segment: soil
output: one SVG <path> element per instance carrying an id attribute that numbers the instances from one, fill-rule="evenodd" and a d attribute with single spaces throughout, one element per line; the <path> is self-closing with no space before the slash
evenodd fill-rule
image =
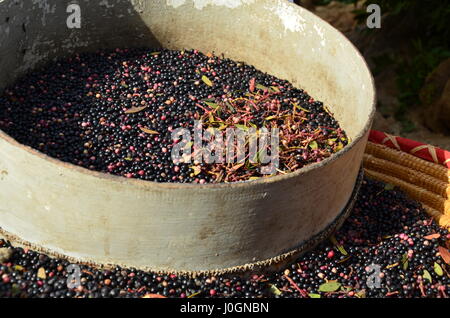
<path id="1" fill-rule="evenodd" d="M 396 24 L 396 21 L 383 20 L 381 29 L 372 31 L 372 37 L 367 37 L 364 31 L 364 27 L 355 23 L 353 10 L 361 7 L 360 2 L 356 7 L 352 4 L 346 4 L 334 1 L 326 6 L 317 6 L 313 9 L 314 13 L 321 17 L 343 33 L 355 44 L 363 54 L 372 70 L 375 74 L 375 67 L 372 58 L 384 52 L 402 52 L 402 54 L 407 54 L 408 48 L 405 41 L 408 37 L 406 35 L 410 26 L 408 19 L 401 25 Z M 450 151 L 450 136 L 430 131 L 424 124 L 422 111 L 425 106 L 421 105 L 410 110 L 405 114 L 407 119 L 416 127 L 410 131 L 406 131 L 402 129 L 402 123 L 396 120 L 394 116 L 394 111 L 398 102 L 399 91 L 395 82 L 396 74 L 389 66 L 384 69 L 378 70 L 374 76 L 377 89 L 378 107 L 373 126 L 374 129 L 433 145 Z"/>

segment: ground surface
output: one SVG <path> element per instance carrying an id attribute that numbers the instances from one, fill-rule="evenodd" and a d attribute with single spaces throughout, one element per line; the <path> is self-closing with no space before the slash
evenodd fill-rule
<path id="1" fill-rule="evenodd" d="M 424 114 L 423 110 L 424 106 L 420 104 L 410 108 L 406 111 L 405 118 L 408 122 L 405 130 L 405 122 L 399 121 L 394 114 L 398 105 L 398 97 L 402 92 L 398 89 L 397 84 L 396 73 L 391 65 L 376 65 L 374 57 L 380 56 L 382 51 L 384 55 L 403 50 L 406 56 L 410 48 L 404 43 L 399 43 L 404 39 L 409 37 L 403 33 L 407 32 L 408 26 L 404 27 L 404 31 L 400 31 L 396 34 L 390 35 L 391 31 L 386 29 L 391 28 L 390 24 L 382 24 L 382 28 L 378 31 L 375 31 L 373 36 L 369 39 L 360 31 L 365 28 L 355 22 L 355 17 L 354 10 L 362 8 L 361 4 L 356 6 L 340 2 L 332 1 L 328 6 L 315 6 L 314 12 L 346 35 L 360 50 L 368 61 L 374 75 L 377 89 L 378 107 L 374 122 L 373 129 L 434 145 L 450 151 L 450 136 L 445 134 L 432 132 L 425 125 L 423 120 Z M 398 29 L 403 28 L 399 25 Z"/>

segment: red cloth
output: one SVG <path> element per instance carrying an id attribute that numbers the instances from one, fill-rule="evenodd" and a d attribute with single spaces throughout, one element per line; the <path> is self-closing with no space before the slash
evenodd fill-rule
<path id="1" fill-rule="evenodd" d="M 372 130 L 369 136 L 369 141 L 378 144 L 384 145 L 388 147 L 408 153 L 428 161 L 440 164 L 450 169 L 450 152 L 436 147 L 412 140 L 396 136 L 391 135 L 380 131 Z"/>

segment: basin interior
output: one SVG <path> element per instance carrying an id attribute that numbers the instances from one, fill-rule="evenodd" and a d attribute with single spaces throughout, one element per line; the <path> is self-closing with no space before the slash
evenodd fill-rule
<path id="1" fill-rule="evenodd" d="M 94 51 L 98 49 L 113 49 L 117 47 L 164 47 L 172 49 L 185 49 L 196 48 L 203 52 L 212 52 L 253 65 L 259 69 L 291 82 L 296 86 L 305 90 L 317 100 L 323 101 L 353 140 L 359 136 L 366 127 L 373 109 L 373 88 L 371 78 L 363 59 L 345 38 L 325 22 L 313 20 L 311 13 L 284 0 L 236 0 L 232 1 L 170 0 L 139 1 L 123 0 L 95 2 L 84 0 L 80 2 L 82 24 L 80 29 L 69 29 L 65 23 L 70 14 L 66 12 L 66 4 L 55 1 L 45 5 L 47 1 L 24 1 L 20 2 L 6 1 L 0 3 L 0 91 L 31 69 L 39 67 L 50 60 L 77 52 Z M 22 7 L 12 15 L 10 11 L 17 5 Z"/>

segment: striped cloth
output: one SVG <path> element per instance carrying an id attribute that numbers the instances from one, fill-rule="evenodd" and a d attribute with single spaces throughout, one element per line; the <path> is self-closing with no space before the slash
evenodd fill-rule
<path id="1" fill-rule="evenodd" d="M 374 130 L 372 130 L 369 136 L 369 141 L 379 144 L 408 153 L 425 160 L 439 164 L 443 165 L 449 169 L 450 169 L 450 152 L 433 146 L 412 140 L 401 137 L 390 135 L 390 134 Z"/>

